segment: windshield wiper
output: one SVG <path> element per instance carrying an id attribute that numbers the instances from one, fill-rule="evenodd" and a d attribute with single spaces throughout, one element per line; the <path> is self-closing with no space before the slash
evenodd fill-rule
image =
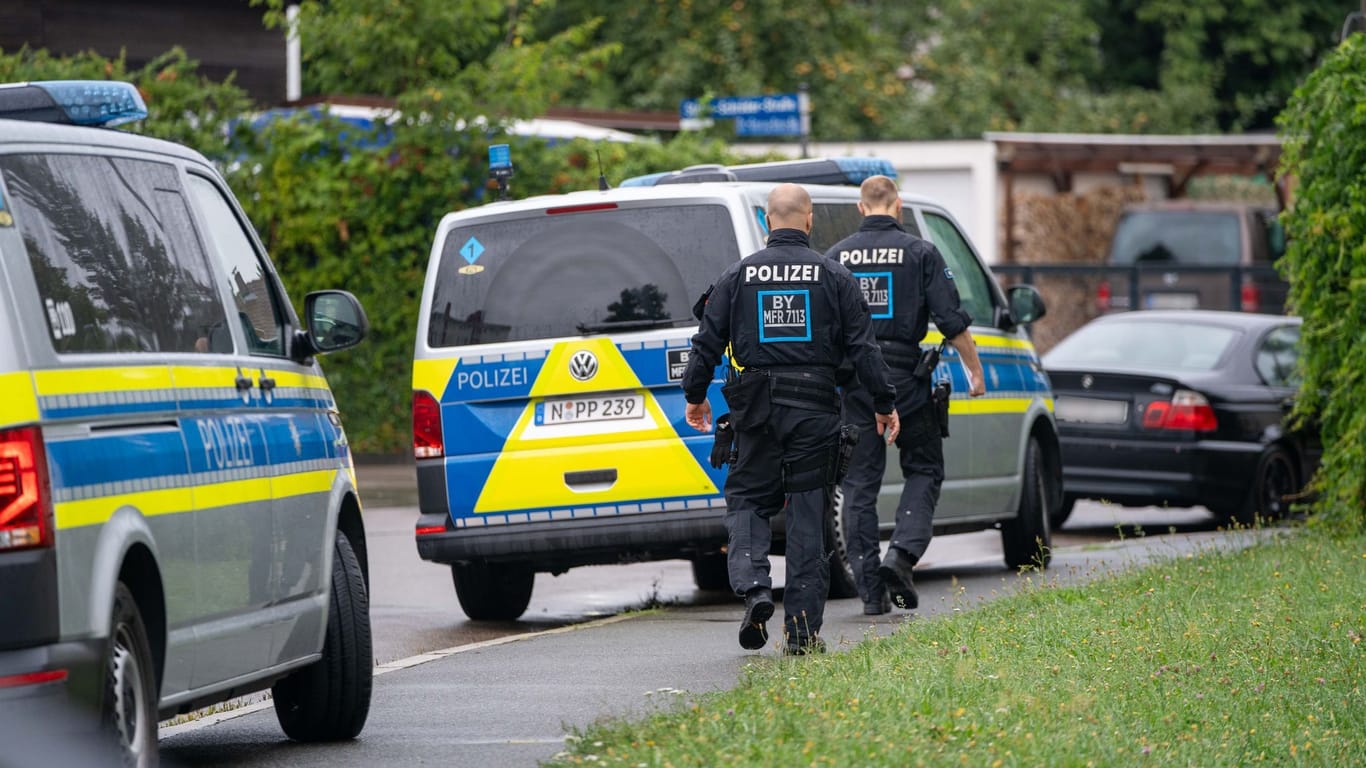
<path id="1" fill-rule="evenodd" d="M 594 323 L 577 323 L 576 328 L 581 335 L 618 331 L 641 330 L 664 327 L 674 327 L 680 324 L 695 324 L 694 320 L 683 318 L 666 318 L 662 319 L 640 319 Z"/>

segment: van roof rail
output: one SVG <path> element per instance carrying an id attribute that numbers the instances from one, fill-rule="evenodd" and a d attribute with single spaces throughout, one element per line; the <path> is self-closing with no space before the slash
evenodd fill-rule
<path id="1" fill-rule="evenodd" d="M 629 178 L 619 183 L 622 187 L 718 181 L 787 182 L 824 185 L 858 185 L 870 176 L 883 175 L 895 179 L 897 174 L 894 166 L 887 159 L 871 157 L 839 157 L 790 160 L 726 166 L 718 165 L 693 166 L 677 171 L 656 173 Z"/>

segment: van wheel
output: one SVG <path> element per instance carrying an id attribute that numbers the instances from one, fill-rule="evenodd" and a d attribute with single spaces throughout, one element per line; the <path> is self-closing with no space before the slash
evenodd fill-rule
<path id="1" fill-rule="evenodd" d="M 482 621 L 511 621 L 521 616 L 528 606 L 534 585 L 535 572 L 526 565 L 480 562 L 464 564 L 453 564 L 451 568 L 454 585 L 461 607 L 470 619 Z"/>
<path id="2" fill-rule="evenodd" d="M 371 698 L 373 659 L 367 590 L 361 569 L 350 542 L 342 532 L 336 533 L 326 634 L 321 657 L 317 662 L 295 671 L 275 684 L 272 691 L 277 718 L 285 734 L 295 740 L 309 742 L 348 740 L 359 734 L 366 720 Z"/>
<path id="3" fill-rule="evenodd" d="M 1045 471 L 1037 438 L 1030 437 L 1025 457 L 1021 497 L 1017 517 L 1001 523 L 1001 530 L 1004 558 L 1008 568 L 1017 569 L 1027 566 L 1047 567 L 1051 559 L 1051 540 L 1049 499 L 1055 498 L 1055 492 Z"/>
<path id="4" fill-rule="evenodd" d="M 826 530 L 825 535 L 831 554 L 829 561 L 830 580 L 828 594 L 829 599 L 841 599 L 857 597 L 858 593 L 856 578 L 848 558 L 846 542 L 843 530 L 842 518 L 837 509 L 826 515 Z"/>
<path id="5" fill-rule="evenodd" d="M 104 728 L 113 735 L 123 756 L 123 765 L 139 768 L 149 768 L 158 764 L 157 721 L 158 696 L 154 663 L 145 627 L 135 600 L 124 583 L 118 581 L 115 590 L 105 668 L 105 683 L 102 697 L 101 716 Z"/>
<path id="6" fill-rule="evenodd" d="M 696 587 L 702 591 L 714 591 L 719 592 L 731 590 L 729 579 L 727 563 L 727 557 L 725 553 L 709 553 L 694 556 L 691 560 L 693 576 Z"/>

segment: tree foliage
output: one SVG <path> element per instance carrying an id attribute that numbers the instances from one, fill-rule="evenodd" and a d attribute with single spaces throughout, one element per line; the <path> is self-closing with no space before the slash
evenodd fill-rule
<path id="1" fill-rule="evenodd" d="M 1284 215 L 1289 242 L 1287 253 L 1279 262 L 1290 283 L 1290 304 L 1303 319 L 1303 385 L 1295 412 L 1298 418 L 1319 421 L 1324 449 L 1322 469 L 1317 480 L 1317 521 L 1340 531 L 1357 534 L 1366 529 L 1366 412 L 1366 347 L 1360 341 L 1366 337 L 1366 187 L 1361 180 L 1366 179 L 1366 33 L 1349 36 L 1297 90 L 1278 122 L 1284 141 L 1281 172 L 1299 180 L 1294 207 Z"/>

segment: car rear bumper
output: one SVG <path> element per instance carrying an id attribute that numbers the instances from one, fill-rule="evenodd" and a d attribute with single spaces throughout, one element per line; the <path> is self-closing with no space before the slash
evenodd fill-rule
<path id="1" fill-rule="evenodd" d="M 538 570 L 556 572 L 577 566 L 669 559 L 716 551 L 727 542 L 723 508 L 712 508 L 509 524 L 481 527 L 453 528 L 448 516 L 442 513 L 425 513 L 418 516 L 417 529 L 446 528 L 441 532 L 420 533 L 417 537 L 418 552 L 423 559 L 441 563 L 472 561 L 522 562 L 531 564 Z"/>
<path id="2" fill-rule="evenodd" d="M 1246 495 L 1263 446 L 1257 443 L 1206 440 L 1180 442 L 1118 438 L 1088 438 L 1060 435 L 1063 458 L 1063 490 L 1068 496 L 1105 500 L 1129 506 L 1152 505 L 1226 507 L 1240 503 Z"/>
<path id="3" fill-rule="evenodd" d="M 104 641 L 88 640 L 0 651 L 0 743 L 4 743 L 2 762 L 7 765 L 117 765 L 100 730 L 99 698 L 103 680 Z"/>

